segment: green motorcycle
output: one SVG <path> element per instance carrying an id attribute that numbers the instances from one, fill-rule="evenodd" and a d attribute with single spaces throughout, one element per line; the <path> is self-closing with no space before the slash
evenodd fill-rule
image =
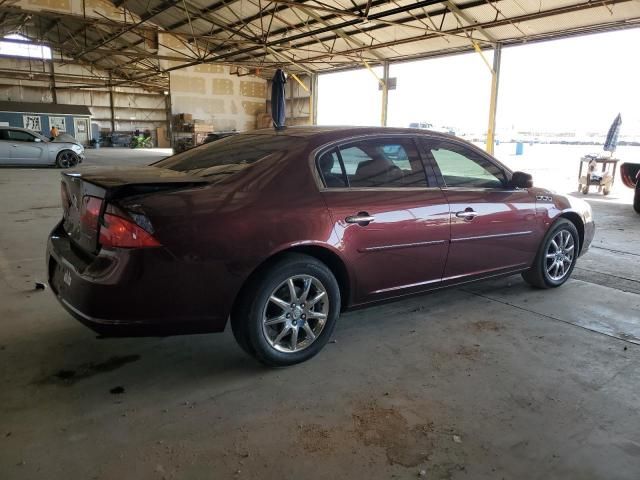
<path id="1" fill-rule="evenodd" d="M 136 148 L 153 148 L 153 141 L 150 136 L 146 136 L 141 134 L 142 135 L 133 135 L 130 142 L 129 147 L 133 149 Z"/>

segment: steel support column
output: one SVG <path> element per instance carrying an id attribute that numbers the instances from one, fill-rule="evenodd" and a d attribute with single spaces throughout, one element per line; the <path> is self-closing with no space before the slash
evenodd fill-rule
<path id="1" fill-rule="evenodd" d="M 110 114 L 111 132 L 113 133 L 115 130 L 115 115 L 114 98 L 113 94 L 112 75 L 110 71 L 109 74 L 109 96 Z"/>
<path id="2" fill-rule="evenodd" d="M 383 64 L 383 76 L 381 84 L 382 92 L 382 101 L 381 124 L 383 127 L 387 126 L 388 112 L 388 94 L 389 72 L 389 62 L 385 61 Z"/>
<path id="3" fill-rule="evenodd" d="M 54 62 L 54 58 L 52 58 L 50 62 L 50 87 L 52 95 L 52 100 L 54 104 L 58 104 L 57 95 L 56 84 L 55 75 Z"/>
<path id="4" fill-rule="evenodd" d="M 171 148 L 175 148 L 174 141 L 174 134 L 173 130 L 174 126 L 173 119 L 172 100 L 171 89 L 171 76 L 169 73 L 168 78 L 168 86 L 165 92 L 165 105 L 166 111 L 167 129 L 167 133 L 169 140 Z"/>
<path id="5" fill-rule="evenodd" d="M 165 102 L 166 124 L 166 134 L 169 141 L 172 148 L 173 146 L 173 136 L 172 113 L 172 102 L 170 92 L 168 89 L 165 93 Z"/>
<path id="6" fill-rule="evenodd" d="M 319 74 L 315 73 L 311 75 L 311 116 L 310 120 L 312 125 L 317 125 L 317 119 L 318 97 L 318 75 Z"/>
<path id="7" fill-rule="evenodd" d="M 489 154 L 494 154 L 495 138 L 496 116 L 498 95 L 499 79 L 500 75 L 501 55 L 502 43 L 497 43 L 494 50 L 493 67 L 491 73 L 491 89 L 490 100 L 489 117 L 487 133 L 486 150 Z"/>

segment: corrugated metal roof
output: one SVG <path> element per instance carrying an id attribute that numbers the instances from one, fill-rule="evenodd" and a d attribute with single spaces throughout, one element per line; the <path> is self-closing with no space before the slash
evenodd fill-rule
<path id="1" fill-rule="evenodd" d="M 61 49 L 65 58 L 110 70 L 118 79 L 117 86 L 129 82 L 151 88 L 166 88 L 168 70 L 201 63 L 220 63 L 246 67 L 251 71 L 267 76 L 277 67 L 285 65 L 291 72 L 320 72 L 369 64 L 472 50 L 474 42 L 483 48 L 490 48 L 497 42 L 507 45 L 550 39 L 579 34 L 640 26 L 640 1 L 636 0 L 392 0 L 273 0 L 261 2 L 250 0 L 113 0 L 114 12 L 108 17 L 83 18 L 77 15 L 39 10 L 35 7 L 0 6 L 0 14 L 6 14 L 0 28 L 7 32 L 20 28 L 23 33 L 32 32 L 31 38 L 41 37 Z M 43 32 L 41 26 L 48 20 L 57 26 Z"/>

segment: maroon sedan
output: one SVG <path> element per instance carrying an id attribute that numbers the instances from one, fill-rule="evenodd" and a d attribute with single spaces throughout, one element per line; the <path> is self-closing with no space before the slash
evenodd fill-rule
<path id="1" fill-rule="evenodd" d="M 511 171 L 478 148 L 455 137 L 419 130 L 368 128 L 306 127 L 255 131 L 219 140 L 141 168 L 83 169 L 62 174 L 63 217 L 48 240 L 48 276 L 53 292 L 69 312 L 101 335 L 159 335 L 222 331 L 230 318 L 234 335 L 243 349 L 268 365 L 288 365 L 311 358 L 327 343 L 341 311 L 422 292 L 520 272 L 528 283 L 541 288 L 558 287 L 569 278 L 578 256 L 587 250 L 595 232 L 590 208 L 585 202 L 533 187 L 530 175 Z"/>

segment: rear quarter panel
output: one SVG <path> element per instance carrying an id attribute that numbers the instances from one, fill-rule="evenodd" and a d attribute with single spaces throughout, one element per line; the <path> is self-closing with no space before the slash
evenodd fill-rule
<path id="1" fill-rule="evenodd" d="M 202 301 L 203 314 L 214 312 L 226 318 L 240 289 L 251 273 L 268 258 L 289 248 L 301 246 L 318 245 L 339 254 L 330 217 L 311 173 L 307 159 L 308 151 L 291 152 L 271 162 L 258 162 L 233 177 L 231 181 L 214 185 L 129 199 L 121 205 L 143 212 L 150 218 L 155 229 L 154 235 L 168 250 L 194 299 Z"/>

